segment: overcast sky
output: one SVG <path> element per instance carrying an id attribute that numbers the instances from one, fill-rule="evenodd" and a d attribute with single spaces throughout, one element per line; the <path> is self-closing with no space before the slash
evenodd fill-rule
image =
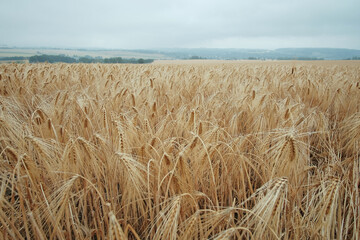
<path id="1" fill-rule="evenodd" d="M 286 47 L 331 47 L 360 49 L 360 0 L 254 0 L 250 1 L 232 0 L 143 0 L 120 1 L 110 0 L 0 0 L 0 45 L 17 46 L 47 47 L 102 48 L 140 49 L 153 48 L 170 48 L 174 47 L 185 48 L 201 47 L 214 48 L 259 48 L 272 49 Z"/>

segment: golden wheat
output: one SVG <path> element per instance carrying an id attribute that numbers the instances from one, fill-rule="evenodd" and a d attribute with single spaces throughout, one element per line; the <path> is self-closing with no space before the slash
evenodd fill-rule
<path id="1" fill-rule="evenodd" d="M 184 64 L 179 63 L 142 65 L 90 64 L 0 64 L 0 239 L 264 239 L 360 239 L 359 183 L 360 179 L 360 97 L 359 86 L 360 62 L 236 62 Z"/>

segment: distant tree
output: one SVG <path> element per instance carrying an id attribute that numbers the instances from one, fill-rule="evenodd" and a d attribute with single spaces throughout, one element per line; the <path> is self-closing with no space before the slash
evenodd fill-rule
<path id="1" fill-rule="evenodd" d="M 125 59 L 118 57 L 108 58 L 102 59 L 102 57 L 98 57 L 94 58 L 90 56 L 87 56 L 81 57 L 77 60 L 74 58 L 63 55 L 37 55 L 29 57 L 29 61 L 31 63 L 47 62 L 50 63 L 62 62 L 67 63 L 77 63 L 75 62 L 82 63 L 122 63 L 141 64 L 150 63 L 154 61 L 153 59 L 142 59 L 144 58 L 136 59 L 135 58 Z M 12 59 L 15 60 L 23 60 L 21 59 Z"/>
<path id="2" fill-rule="evenodd" d="M 51 63 L 61 62 L 70 63 L 75 63 L 76 61 L 76 59 L 63 55 L 36 55 L 29 58 L 29 60 L 30 63 L 46 62 Z"/>
<path id="3" fill-rule="evenodd" d="M 113 58 L 106 58 L 102 61 L 105 63 L 123 63 L 123 59 L 120 57 L 115 57 Z"/>
<path id="4" fill-rule="evenodd" d="M 80 57 L 78 61 L 78 62 L 83 63 L 92 63 L 96 62 L 95 59 L 91 58 L 89 58 L 85 56 L 86 57 Z"/>
<path id="5" fill-rule="evenodd" d="M 15 56 L 13 57 L 0 57 L 0 60 L 26 60 L 27 58 L 28 57 L 19 56 Z"/>
<path id="6" fill-rule="evenodd" d="M 144 63 L 151 63 L 155 60 L 153 59 L 146 59 L 145 58 Z"/>

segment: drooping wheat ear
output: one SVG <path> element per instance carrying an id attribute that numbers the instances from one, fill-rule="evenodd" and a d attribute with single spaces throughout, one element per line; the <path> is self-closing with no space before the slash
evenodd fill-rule
<path id="1" fill-rule="evenodd" d="M 119 148 L 120 146 L 120 151 L 124 153 L 125 152 L 124 139 L 124 134 L 125 133 L 121 132 L 119 134 L 119 146 L 120 144 Z"/>
<path id="2" fill-rule="evenodd" d="M 265 101 L 265 99 L 269 96 L 265 94 L 261 97 L 261 98 L 259 102 L 259 106 L 262 106 Z"/>
<path id="3" fill-rule="evenodd" d="M 150 146 L 154 148 L 155 146 L 155 145 L 157 138 L 155 137 L 153 137 L 150 142 Z"/>
<path id="4" fill-rule="evenodd" d="M 61 92 L 59 91 L 57 95 L 56 96 L 55 101 L 55 105 L 57 105 Z"/>
<path id="5" fill-rule="evenodd" d="M 192 141 L 190 145 L 190 149 L 193 149 L 196 145 L 198 141 L 198 136 L 195 136 Z"/>
<path id="6" fill-rule="evenodd" d="M 10 163 L 13 165 L 15 165 L 18 160 L 18 155 L 15 149 L 9 146 L 8 146 L 3 150 L 8 154 L 6 154 Z"/>
<path id="7" fill-rule="evenodd" d="M 89 110 L 88 106 L 84 106 L 84 110 L 85 114 L 89 114 Z"/>
<path id="8" fill-rule="evenodd" d="M 48 117 L 47 123 L 47 127 L 49 132 L 52 132 L 56 140 L 58 140 L 58 138 L 56 130 L 53 124 L 51 119 L 49 118 Z"/>
<path id="9" fill-rule="evenodd" d="M 146 145 L 145 144 L 141 146 L 140 153 L 141 159 L 144 159 L 145 158 L 146 150 Z"/>
<path id="10" fill-rule="evenodd" d="M 38 125 L 43 123 L 44 121 L 45 123 L 45 114 L 42 109 L 38 109 L 34 112 L 33 117 L 36 113 L 39 117 L 40 118 L 34 118 L 36 119 L 40 119 L 35 122 L 38 124 Z"/>
<path id="11" fill-rule="evenodd" d="M 84 128 L 88 128 L 89 124 L 89 121 L 87 117 L 85 117 L 83 125 L 84 125 Z"/>
<path id="12" fill-rule="evenodd" d="M 289 118 L 290 114 L 289 109 L 287 109 L 284 115 L 284 119 L 287 120 Z"/>
<path id="13" fill-rule="evenodd" d="M 125 89 L 122 89 L 121 93 L 122 91 L 122 97 L 123 97 L 128 93 L 128 89 L 127 88 L 123 88 Z"/>
<path id="14" fill-rule="evenodd" d="M 117 81 L 115 85 L 115 89 L 114 87 L 115 91 L 119 86 L 119 85 L 121 82 L 122 81 Z"/>
<path id="15" fill-rule="evenodd" d="M 107 115 L 105 107 L 103 107 L 102 110 L 102 115 L 103 119 L 102 117 L 103 122 L 103 126 L 106 130 L 107 128 Z"/>
<path id="16" fill-rule="evenodd" d="M 291 75 L 294 75 L 296 68 L 294 67 L 292 67 L 291 71 Z"/>
<path id="17" fill-rule="evenodd" d="M 157 219 L 159 225 L 153 239 L 155 240 L 159 240 L 166 239 L 173 240 L 177 239 L 177 237 L 178 223 L 181 205 L 181 196 L 176 196 L 169 204 L 159 215 Z"/>
<path id="18" fill-rule="evenodd" d="M 105 88 L 106 88 L 110 80 L 107 80 L 105 84 Z"/>
<path id="19" fill-rule="evenodd" d="M 40 240 L 45 240 L 46 238 L 43 234 L 43 233 L 40 229 L 40 227 L 36 221 L 34 217 L 32 212 L 29 212 L 28 215 L 30 219 L 31 225 L 32 225 L 33 231 Z"/>
<path id="20" fill-rule="evenodd" d="M 182 152 L 180 154 L 179 152 L 178 163 L 179 171 L 182 176 L 185 176 L 186 166 L 187 163 L 186 163 L 183 155 L 185 154 Z"/>
<path id="21" fill-rule="evenodd" d="M 239 213 L 240 208 L 236 208 L 229 206 L 231 207 L 227 207 L 221 208 L 217 210 L 212 210 L 208 209 L 205 211 L 201 211 L 199 228 L 200 226 L 200 232 L 202 232 L 202 238 L 200 239 L 210 239 L 212 237 L 216 237 L 217 234 L 225 229 L 231 225 L 233 225 L 234 215 L 234 213 Z"/>
<path id="22" fill-rule="evenodd" d="M 50 235 L 50 239 L 54 239 L 56 235 L 60 237 L 60 238 L 64 238 L 64 233 L 59 227 L 64 221 L 64 215 L 66 211 L 66 207 L 69 206 L 69 199 L 74 186 L 77 179 L 79 179 L 79 175 L 75 175 L 71 177 L 71 178 L 61 182 L 56 183 L 58 186 L 54 189 L 56 189 L 49 197 L 49 204 L 45 214 L 46 214 L 52 222 L 53 228 L 51 229 L 52 233 Z"/>
<path id="23" fill-rule="evenodd" d="M 306 117 L 303 116 L 299 117 L 299 118 L 295 124 L 296 128 L 297 127 L 302 123 L 304 123 L 302 122 L 306 119 L 304 118 Z"/>
<path id="24" fill-rule="evenodd" d="M 194 125 L 195 123 L 195 110 L 194 110 L 192 111 L 191 112 L 190 117 L 188 121 L 188 127 L 192 128 L 192 127 L 196 126 Z"/>
<path id="25" fill-rule="evenodd" d="M 114 102 L 116 102 L 120 99 L 122 98 L 122 92 L 121 91 L 117 93 L 114 98 Z"/>
<path id="26" fill-rule="evenodd" d="M 92 148 L 93 148 L 89 142 L 83 138 L 82 137 L 78 137 L 77 140 L 84 149 L 85 150 L 84 152 L 88 159 L 90 159 L 95 156 L 93 156 L 93 152 Z"/>
<path id="27" fill-rule="evenodd" d="M 152 130 L 150 126 L 150 124 L 148 120 L 149 119 L 145 119 L 145 129 L 148 133 L 152 134 Z"/>
<path id="28" fill-rule="evenodd" d="M 29 140 L 35 148 L 40 156 L 45 158 L 49 158 L 48 154 L 45 151 L 42 146 L 42 143 L 40 139 L 39 141 L 39 139 L 32 136 L 25 136 L 25 139 Z"/>
<path id="29" fill-rule="evenodd" d="M 254 100 L 256 96 L 256 93 L 254 89 L 252 92 L 252 100 Z"/>
<path id="30" fill-rule="evenodd" d="M 324 198 L 325 200 L 324 204 L 325 210 L 325 219 L 330 213 L 330 212 L 334 213 L 334 209 L 335 197 L 337 196 L 337 192 L 340 184 L 340 182 L 338 179 L 334 179 L 331 183 L 326 194 Z"/>
<path id="31" fill-rule="evenodd" d="M 70 163 L 75 164 L 76 164 L 77 160 L 77 156 L 78 156 L 75 142 L 72 138 L 69 142 L 69 150 L 68 155 L 70 162 Z"/>
<path id="32" fill-rule="evenodd" d="M 281 177 L 275 181 L 274 188 L 281 192 L 286 193 L 287 191 L 288 179 L 285 177 Z M 283 207 L 283 198 L 277 198 L 272 214 L 276 214 L 278 209 L 282 207 Z M 282 209 L 279 210 L 282 211 Z"/>
<path id="33" fill-rule="evenodd" d="M 254 199 L 257 201 L 250 214 L 247 215 L 242 222 L 242 225 L 250 229 L 254 229 L 253 234 L 255 239 L 261 236 L 270 236 L 278 238 L 283 233 L 284 229 L 284 223 L 281 217 L 284 212 L 286 208 L 287 197 L 288 187 L 288 180 L 286 177 L 282 177 L 271 180 L 258 189 L 249 199 Z"/>
<path id="34" fill-rule="evenodd" d="M 296 159 L 298 151 L 297 152 L 297 147 L 295 143 L 294 144 L 294 139 L 292 137 L 288 137 L 287 141 L 289 146 L 289 150 L 290 156 L 289 154 L 290 161 L 294 161 Z"/>
<path id="35" fill-rule="evenodd" d="M 237 231 L 236 228 L 230 228 L 228 229 L 223 231 L 218 234 L 214 239 L 215 240 L 220 240 L 231 239 L 231 238 L 235 233 Z"/>
<path id="36" fill-rule="evenodd" d="M 66 129 L 62 126 L 60 126 L 59 130 L 60 136 L 63 142 L 65 139 L 66 134 L 65 136 L 66 132 L 67 133 Z"/>
<path id="37" fill-rule="evenodd" d="M 150 87 L 153 88 L 154 88 L 153 84 L 153 80 L 154 79 L 150 78 Z"/>
<path id="38" fill-rule="evenodd" d="M 139 114 L 139 112 L 136 107 L 132 107 L 132 110 L 137 114 Z"/>
<path id="39" fill-rule="evenodd" d="M 201 135 L 203 131 L 203 123 L 200 121 L 198 128 L 198 135 Z"/>
<path id="40" fill-rule="evenodd" d="M 334 239 L 335 237 L 337 218 L 339 214 L 338 207 L 339 209 L 338 202 L 341 182 L 337 179 L 334 179 L 327 183 L 325 189 L 321 186 L 313 191 L 316 191 L 312 196 L 310 202 L 311 206 L 308 206 L 307 212 L 305 216 L 308 216 L 306 220 L 310 223 L 310 226 L 314 226 L 312 234 L 320 234 L 323 238 L 328 239 Z"/>
<path id="41" fill-rule="evenodd" d="M 297 157 L 298 153 L 297 147 L 294 141 L 295 141 L 293 137 L 289 136 L 286 136 L 285 139 L 285 141 L 282 147 L 281 148 L 279 156 L 282 157 L 286 158 L 286 159 L 290 160 L 290 162 L 294 161 Z"/>
<path id="42" fill-rule="evenodd" d="M 25 153 L 21 155 L 20 158 L 24 167 L 24 168 L 28 174 L 29 174 L 32 179 L 36 179 L 37 175 L 39 172 L 35 163 L 26 153 Z"/>
<path id="43" fill-rule="evenodd" d="M 133 94 L 131 94 L 132 106 L 135 107 L 136 106 L 135 95 Z"/>
<path id="44" fill-rule="evenodd" d="M 157 105 L 155 101 L 152 106 L 152 110 L 153 112 L 157 112 Z"/>
<path id="45" fill-rule="evenodd" d="M 48 117 L 47 123 L 47 127 L 49 131 L 50 131 L 54 130 L 51 128 L 53 128 L 51 119 L 49 118 Z"/>
<path id="46" fill-rule="evenodd" d="M 199 211 L 196 211 L 193 215 L 184 222 L 182 223 L 181 228 L 182 233 L 181 234 L 179 238 L 180 239 L 196 239 L 200 236 L 198 236 L 199 230 L 199 226 L 198 226 L 200 222 L 200 215 Z"/>
<path id="47" fill-rule="evenodd" d="M 109 215 L 109 231 L 108 236 L 109 240 L 124 240 L 128 239 L 125 234 L 120 225 L 116 217 L 112 211 L 110 211 L 108 215 Z"/>
<path id="48" fill-rule="evenodd" d="M 62 101 L 61 106 L 64 106 L 66 101 L 68 98 L 68 92 L 66 92 L 64 96 Z"/>
<path id="49" fill-rule="evenodd" d="M 165 162 L 166 166 L 170 166 L 171 163 L 170 156 L 165 152 L 164 151 L 163 158 Z"/>

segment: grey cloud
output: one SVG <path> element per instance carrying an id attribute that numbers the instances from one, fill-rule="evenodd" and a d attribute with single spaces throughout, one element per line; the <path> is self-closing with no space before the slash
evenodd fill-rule
<path id="1" fill-rule="evenodd" d="M 69 0 L 60 1 L 52 0 L 14 0 L 0 2 L 0 44 L 27 46 L 130 48 L 183 47 L 254 47 L 261 48 L 294 47 L 318 47 L 322 43 L 324 47 L 339 47 L 360 49 L 360 15 L 358 11 L 360 7 L 360 2 L 351 0 L 337 1 L 284 0 L 265 1 L 267 0 L 241 1 L 232 0 L 212 1 L 199 0 L 173 1 L 158 0 L 148 1 L 141 0 L 127 1 L 105 0 L 101 1 Z"/>

